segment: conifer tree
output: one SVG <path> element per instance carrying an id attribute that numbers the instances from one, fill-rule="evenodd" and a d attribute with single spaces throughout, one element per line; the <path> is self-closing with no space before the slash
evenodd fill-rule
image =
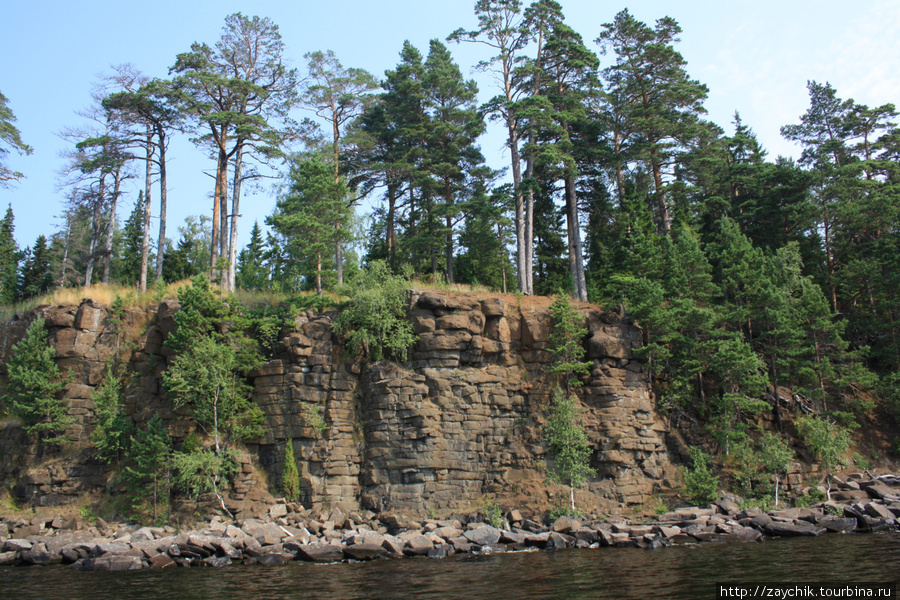
<path id="1" fill-rule="evenodd" d="M 13 354 L 7 365 L 7 393 L 1 398 L 8 408 L 24 422 L 26 432 L 46 444 L 56 445 L 69 441 L 63 436 L 72 418 L 67 414 L 64 400 L 59 397 L 66 384 L 54 358 L 55 350 L 49 343 L 44 320 L 39 317 L 30 324 L 23 339 L 13 346 Z"/>
<path id="2" fill-rule="evenodd" d="M 314 277 L 317 295 L 322 295 L 326 261 L 338 239 L 346 236 L 350 209 L 347 202 L 348 188 L 342 177 L 335 182 L 332 169 L 318 157 L 314 155 L 301 160 L 291 167 L 289 192 L 278 200 L 274 213 L 266 220 L 281 236 L 294 258 L 309 265 L 308 274 Z"/>
<path id="3" fill-rule="evenodd" d="M 35 242 L 34 247 L 25 251 L 24 262 L 22 267 L 19 287 L 22 298 L 32 298 L 47 293 L 51 288 L 53 284 L 51 269 L 50 253 L 45 236 L 39 235 Z"/>
<path id="4" fill-rule="evenodd" d="M 2 221 L 0 221 L 0 304 L 8 305 L 15 303 L 18 299 L 18 289 L 19 263 L 22 258 L 14 237 L 14 216 L 11 206 L 9 206 Z"/>
<path id="5" fill-rule="evenodd" d="M 702 132 L 704 126 L 699 117 L 706 112 L 702 105 L 708 93 L 706 86 L 690 78 L 685 69 L 686 62 L 674 47 L 682 28 L 670 17 L 659 18 L 653 28 L 634 18 L 627 9 L 617 14 L 611 23 L 605 24 L 597 42 L 616 53 L 616 63 L 603 71 L 609 90 L 617 99 L 623 119 L 628 122 L 625 128 L 638 134 L 631 155 L 644 163 L 653 180 L 653 208 L 659 231 L 667 234 L 672 228 L 671 208 L 667 196 L 667 187 L 678 158 Z"/>
<path id="6" fill-rule="evenodd" d="M 264 263 L 265 257 L 265 243 L 258 222 L 254 222 L 249 243 L 241 252 L 238 258 L 237 287 L 246 290 L 266 290 L 270 287 L 269 273 Z"/>

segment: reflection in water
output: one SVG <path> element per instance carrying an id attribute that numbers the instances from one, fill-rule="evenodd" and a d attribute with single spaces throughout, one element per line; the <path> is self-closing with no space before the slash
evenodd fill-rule
<path id="1" fill-rule="evenodd" d="M 556 553 L 532 552 L 444 560 L 414 559 L 351 564 L 319 565 L 296 563 L 284 567 L 236 566 L 219 569 L 196 568 L 116 573 L 81 573 L 62 567 L 0 568 L 0 596 L 17 600 L 42 599 L 92 600 L 155 598 L 206 599 L 252 598 L 261 600 L 294 598 L 340 600 L 390 598 L 456 598 L 497 600 L 498 596 L 520 599 L 548 599 L 715 598 L 715 583 L 729 581 L 832 583 L 886 582 L 896 579 L 900 559 L 900 532 L 866 535 L 837 535 L 756 543 L 672 547 L 653 551 L 626 549 L 571 550 Z"/>

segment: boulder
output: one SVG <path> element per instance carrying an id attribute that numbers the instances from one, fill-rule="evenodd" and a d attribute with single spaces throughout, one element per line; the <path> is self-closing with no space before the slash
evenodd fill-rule
<path id="1" fill-rule="evenodd" d="M 462 535 L 471 542 L 475 544 L 484 546 L 485 545 L 495 544 L 500 541 L 501 531 L 489 525 L 484 525 L 466 532 Z"/>
<path id="2" fill-rule="evenodd" d="M 131 556 L 110 554 L 93 558 L 88 558 L 75 565 L 79 565 L 79 570 L 86 571 L 114 571 L 137 570 L 143 568 L 143 563 L 139 558 Z"/>
<path id="3" fill-rule="evenodd" d="M 872 517 L 878 519 L 890 520 L 894 519 L 894 515 L 888 508 L 881 504 L 873 502 L 864 504 L 864 508 L 867 514 Z"/>
<path id="4" fill-rule="evenodd" d="M 341 561 L 344 555 L 341 546 L 326 544 L 309 544 L 298 547 L 298 551 L 297 558 L 309 562 L 328 563 Z"/>
<path id="5" fill-rule="evenodd" d="M 257 563 L 266 566 L 278 566 L 286 564 L 288 561 L 281 553 L 268 553 L 258 556 L 256 559 Z"/>
<path id="6" fill-rule="evenodd" d="M 201 563 L 203 566 L 212 567 L 219 567 L 230 566 L 232 562 L 230 557 L 225 556 L 211 556 L 202 560 Z"/>
<path id="7" fill-rule="evenodd" d="M 581 528 L 581 522 L 569 516 L 560 516 L 551 526 L 551 530 L 554 532 L 569 534 L 576 532 Z"/>
<path id="8" fill-rule="evenodd" d="M 797 521 L 793 523 L 788 523 L 774 520 L 764 526 L 763 530 L 767 536 L 784 537 L 809 536 L 817 536 L 828 531 L 823 527 L 819 527 L 808 523 L 804 521 Z"/>
<path id="9" fill-rule="evenodd" d="M 816 521 L 816 525 L 823 527 L 832 532 L 849 532 L 855 530 L 857 527 L 857 519 L 828 515 L 822 517 Z"/>
<path id="10" fill-rule="evenodd" d="M 364 543 L 343 547 L 343 554 L 345 558 L 362 561 L 370 560 L 388 556 L 388 551 L 381 545 Z"/>

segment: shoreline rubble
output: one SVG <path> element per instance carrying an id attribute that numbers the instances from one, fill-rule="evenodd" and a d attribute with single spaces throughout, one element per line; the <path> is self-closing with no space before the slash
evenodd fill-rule
<path id="1" fill-rule="evenodd" d="M 87 527 L 79 516 L 66 520 L 58 515 L 40 513 L 30 519 L 0 518 L 0 566 L 67 564 L 78 570 L 91 571 L 198 566 L 221 567 L 236 563 L 275 566 L 296 560 L 322 563 L 422 556 L 442 559 L 455 554 L 574 548 L 625 547 L 653 549 L 671 545 L 734 541 L 751 542 L 775 537 L 816 536 L 828 533 L 872 532 L 897 529 L 900 516 L 900 477 L 882 477 L 864 481 L 840 481 L 832 500 L 809 508 L 789 508 L 764 512 L 758 508 L 741 508 L 727 495 L 707 507 L 683 507 L 647 520 L 628 520 L 624 518 L 580 519 L 564 516 L 546 525 L 515 510 L 508 510 L 503 528 L 494 527 L 475 514 L 447 519 L 424 519 L 421 523 L 396 514 L 377 515 L 369 511 L 346 512 L 336 509 L 326 512 L 311 511 L 296 503 L 283 502 L 270 506 L 266 515 L 229 524 L 217 516 L 198 529 L 181 533 L 170 527 L 141 527 L 123 524 L 110 524 L 98 518 L 96 524 Z"/>

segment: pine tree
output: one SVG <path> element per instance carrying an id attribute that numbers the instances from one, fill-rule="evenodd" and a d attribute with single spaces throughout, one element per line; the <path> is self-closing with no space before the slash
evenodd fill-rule
<path id="1" fill-rule="evenodd" d="M 625 129 L 636 133 L 630 155 L 644 163 L 653 180 L 653 208 L 659 231 L 667 233 L 672 229 L 671 207 L 667 195 L 667 188 L 674 174 L 669 169 L 677 164 L 679 158 L 706 127 L 699 118 L 706 112 L 702 105 L 708 94 L 706 86 L 690 78 L 685 69 L 686 62 L 674 47 L 682 28 L 670 17 L 659 18 L 653 28 L 635 19 L 626 9 L 617 14 L 612 23 L 605 24 L 597 42 L 615 52 L 617 62 L 603 71 L 609 92 L 616 98 Z"/>
<path id="2" fill-rule="evenodd" d="M 350 210 L 347 203 L 348 189 L 343 178 L 335 182 L 332 169 L 317 155 L 298 160 L 291 168 L 289 188 L 287 194 L 278 200 L 274 213 L 266 220 L 283 239 L 292 256 L 307 265 L 306 274 L 315 280 L 315 288 L 318 295 L 322 295 L 326 261 L 338 239 L 346 236 Z"/>

